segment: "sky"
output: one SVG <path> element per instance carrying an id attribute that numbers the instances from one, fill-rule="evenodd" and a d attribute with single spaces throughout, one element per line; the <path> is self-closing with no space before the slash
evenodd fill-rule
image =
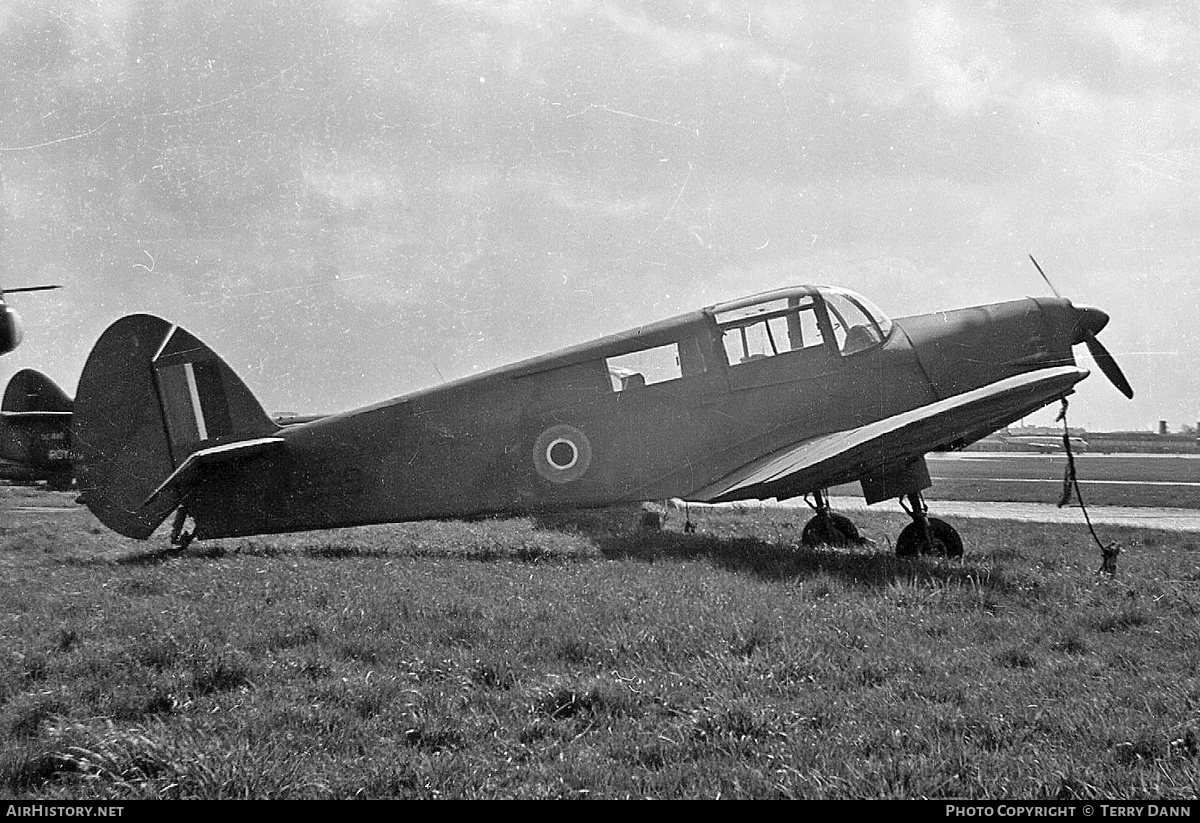
<path id="1" fill-rule="evenodd" d="M 0 286 L 61 283 L 62 291 L 10 297 L 27 325 L 24 345 L 0 361 L 0 382 L 24 367 L 40 369 L 73 393 L 88 352 L 107 324 L 130 312 L 150 312 L 184 326 L 225 358 L 270 411 L 321 413 L 354 408 L 710 304 L 789 284 L 830 283 L 860 291 L 894 317 L 1051 293 L 1027 257 L 1032 253 L 1065 297 L 1105 309 L 1113 319 L 1101 336 L 1138 392 L 1130 403 L 1096 372 L 1071 401 L 1071 424 L 1095 430 L 1177 428 L 1200 421 L 1197 310 L 1200 305 L 1200 7 L 1186 2 L 801 2 L 576 0 L 477 2 L 461 0 L 8 0 L 0 5 Z"/>

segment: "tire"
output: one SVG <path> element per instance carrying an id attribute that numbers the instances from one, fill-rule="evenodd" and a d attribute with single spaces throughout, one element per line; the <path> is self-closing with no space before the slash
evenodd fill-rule
<path id="1" fill-rule="evenodd" d="M 801 543 L 807 546 L 827 545 L 838 547 L 850 545 L 856 545 L 862 542 L 861 537 L 854 523 L 846 516 L 834 513 L 817 514 L 807 522 L 802 532 Z"/>
<path id="2" fill-rule="evenodd" d="M 930 542 L 926 544 L 919 524 L 915 521 L 906 526 L 901 532 L 897 540 L 895 552 L 898 557 L 912 557 L 920 554 L 953 558 L 961 557 L 965 551 L 961 537 L 955 529 L 945 521 L 931 516 L 928 520 L 928 526 Z"/>

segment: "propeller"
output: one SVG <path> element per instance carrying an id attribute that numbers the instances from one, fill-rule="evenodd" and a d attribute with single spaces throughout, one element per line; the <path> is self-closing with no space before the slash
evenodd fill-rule
<path id="1" fill-rule="evenodd" d="M 1083 327 L 1084 341 L 1090 354 L 1100 369 L 1115 387 L 1128 399 L 1133 399 L 1134 391 L 1116 361 L 1091 330 Z"/>
<path id="2" fill-rule="evenodd" d="M 0 289 L 0 295 L 8 293 L 31 292 L 57 289 L 62 288 L 60 285 L 38 285 L 40 286 L 21 287 L 6 289 Z"/>
<path id="3" fill-rule="evenodd" d="M 1096 333 L 1108 322 L 1108 316 L 1099 310 L 1083 307 L 1077 307 L 1081 314 L 1077 328 L 1081 339 L 1075 341 L 1085 343 L 1091 356 L 1101 371 L 1122 394 L 1129 399 L 1133 399 L 1134 391 L 1115 359 L 1097 338 Z M 1061 296 L 1035 259 L 1029 255 L 1031 261 L 1052 292 L 1061 299 Z"/>

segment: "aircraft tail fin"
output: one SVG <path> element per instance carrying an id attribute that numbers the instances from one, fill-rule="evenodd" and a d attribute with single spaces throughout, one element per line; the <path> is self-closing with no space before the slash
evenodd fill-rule
<path id="1" fill-rule="evenodd" d="M 72 412 L 72 401 L 64 391 L 48 377 L 40 372 L 30 369 L 22 369 L 11 378 L 5 390 L 0 406 L 0 411 L 16 414 L 34 412 Z"/>
<path id="2" fill-rule="evenodd" d="M 242 381 L 211 349 L 180 327 L 152 315 L 136 314 L 119 319 L 101 335 L 86 361 L 75 400 L 72 437 L 76 458 L 76 480 L 81 490 L 80 499 L 105 525 L 125 536 L 146 539 L 182 501 L 178 485 L 166 483 L 193 453 L 217 446 L 272 435 L 279 429 Z"/>

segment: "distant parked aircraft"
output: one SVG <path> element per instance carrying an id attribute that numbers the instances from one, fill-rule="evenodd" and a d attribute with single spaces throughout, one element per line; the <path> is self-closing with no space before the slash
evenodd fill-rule
<path id="1" fill-rule="evenodd" d="M 71 428 L 72 416 L 72 400 L 49 378 L 36 370 L 26 369 L 17 372 L 9 382 L 0 403 L 0 479 L 27 481 L 46 481 L 53 489 L 68 489 L 72 481 Z"/>
<path id="2" fill-rule="evenodd" d="M 1005 432 L 998 435 L 998 439 L 1006 445 L 1030 451 L 1049 453 L 1057 453 L 1065 451 L 1065 446 L 1061 436 L 1042 434 L 1014 434 Z M 1081 453 L 1087 451 L 1089 444 L 1083 437 L 1073 435 L 1069 437 L 1071 451 Z"/>

